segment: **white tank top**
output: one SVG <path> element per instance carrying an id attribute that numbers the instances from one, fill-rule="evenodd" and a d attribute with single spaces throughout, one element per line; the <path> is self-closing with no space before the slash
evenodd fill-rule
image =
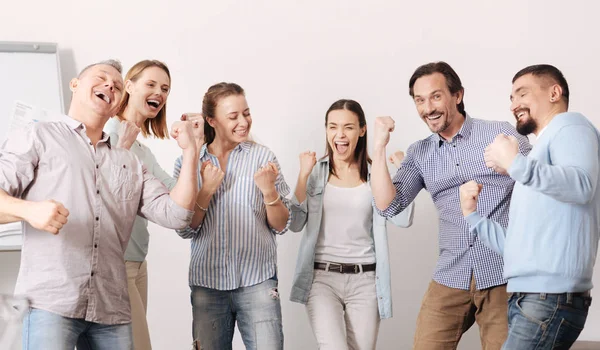
<path id="1" fill-rule="evenodd" d="M 328 262 L 362 264 L 375 263 L 374 243 L 372 233 L 373 216 L 372 193 L 368 183 L 364 183 L 356 187 L 350 188 L 337 187 L 328 183 L 324 189 L 322 221 L 315 251 L 315 262 Z"/>

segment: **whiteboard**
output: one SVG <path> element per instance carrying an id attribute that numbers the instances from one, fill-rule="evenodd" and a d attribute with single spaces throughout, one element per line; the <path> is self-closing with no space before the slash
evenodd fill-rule
<path id="1" fill-rule="evenodd" d="M 15 101 L 19 100 L 39 108 L 62 113 L 64 112 L 59 56 L 57 44 L 52 43 L 0 42 L 0 76 L 3 82 L 0 91 L 0 146 L 7 135 L 9 119 L 12 112 Z"/>
<path id="2" fill-rule="evenodd" d="M 64 113 L 58 45 L 53 43 L 15 42 L 0 42 L 0 77 L 2 77 L 2 85 L 0 89 L 0 146 L 6 138 L 11 115 L 16 101 L 22 101 L 37 108 Z M 7 225 L 0 225 L 0 250 L 19 250 L 21 245 L 21 222 Z"/>

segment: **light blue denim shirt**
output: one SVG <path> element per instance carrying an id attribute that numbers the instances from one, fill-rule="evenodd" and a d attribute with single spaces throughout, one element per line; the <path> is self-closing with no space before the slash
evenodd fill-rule
<path id="1" fill-rule="evenodd" d="M 307 183 L 307 199 L 300 204 L 294 195 L 291 204 L 292 214 L 291 231 L 298 232 L 307 226 L 301 242 L 296 267 L 290 299 L 291 301 L 306 304 L 313 282 L 315 254 L 315 249 L 320 230 L 323 207 L 323 198 L 324 190 L 329 178 L 329 161 L 327 157 L 317 163 L 312 172 Z M 386 219 L 378 214 L 374 208 L 372 230 L 376 260 L 376 287 L 380 318 L 384 319 L 392 317 L 391 279 L 387 235 Z M 412 203 L 399 214 L 388 220 L 401 227 L 409 227 L 412 223 L 414 204 Z"/>

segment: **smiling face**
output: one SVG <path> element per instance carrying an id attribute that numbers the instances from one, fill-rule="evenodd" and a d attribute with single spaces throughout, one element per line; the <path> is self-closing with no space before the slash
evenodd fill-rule
<path id="1" fill-rule="evenodd" d="M 443 74 L 437 72 L 432 74 L 422 76 L 416 80 L 413 89 L 413 99 L 420 117 L 428 126 L 431 132 L 440 134 L 446 138 L 452 137 L 460 128 L 464 119 L 458 110 L 457 105 L 462 101 L 462 91 L 452 95 L 447 85 L 446 79 Z"/>
<path id="2" fill-rule="evenodd" d="M 534 76 L 533 74 L 527 74 L 518 78 L 513 84 L 511 96 L 511 111 L 517 120 L 516 128 L 519 133 L 523 135 L 527 135 L 539 132 L 538 122 L 552 109 L 552 95 L 550 89 L 544 86 L 543 78 Z"/>
<path id="3" fill-rule="evenodd" d="M 359 138 L 364 136 L 366 132 L 366 126 L 360 127 L 359 122 L 359 117 L 351 111 L 345 109 L 331 110 L 327 115 L 326 126 L 326 134 L 327 140 L 330 150 L 333 154 L 334 160 L 348 162 L 354 162 L 355 158 L 355 154 Z"/>
<path id="4" fill-rule="evenodd" d="M 126 81 L 125 85 L 127 93 L 129 93 L 129 97 L 128 106 L 134 109 L 136 113 L 146 118 L 155 118 L 166 103 L 170 90 L 170 79 L 168 74 L 163 69 L 153 66 L 145 69 L 134 79 Z"/>
<path id="5" fill-rule="evenodd" d="M 248 105 L 245 96 L 240 94 L 236 94 L 220 98 L 216 106 L 214 117 L 207 117 L 206 121 L 215 131 L 216 138 L 222 142 L 237 144 L 248 140 L 252 123 L 252 119 Z"/>
<path id="6" fill-rule="evenodd" d="M 72 79 L 70 83 L 70 87 L 73 92 L 73 98 L 72 103 L 80 107 L 82 111 L 90 111 L 99 116 L 107 119 L 115 115 L 121 99 L 123 88 L 123 80 L 121 75 L 113 66 L 102 64 L 98 64 L 87 69 L 77 78 Z"/>

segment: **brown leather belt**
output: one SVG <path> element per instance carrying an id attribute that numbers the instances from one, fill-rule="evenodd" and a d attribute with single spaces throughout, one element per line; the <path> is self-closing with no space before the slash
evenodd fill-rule
<path id="1" fill-rule="evenodd" d="M 350 273 L 357 274 L 355 273 L 374 271 L 376 270 L 376 263 L 370 264 L 348 264 L 332 263 L 328 263 L 314 262 L 314 269 L 336 272 L 341 273 Z"/>

